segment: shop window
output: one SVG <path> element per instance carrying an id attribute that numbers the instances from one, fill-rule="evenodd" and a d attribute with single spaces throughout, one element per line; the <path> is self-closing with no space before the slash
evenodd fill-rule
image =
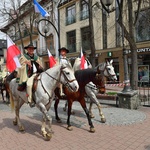
<path id="1" fill-rule="evenodd" d="M 136 41 L 139 42 L 150 40 L 150 8 L 148 9 L 146 9 L 139 12 L 139 17 L 137 21 L 136 28 Z"/>
<path id="2" fill-rule="evenodd" d="M 68 48 L 70 52 L 76 52 L 76 31 L 74 30 L 75 31 L 68 32 L 67 35 L 67 48 Z"/>

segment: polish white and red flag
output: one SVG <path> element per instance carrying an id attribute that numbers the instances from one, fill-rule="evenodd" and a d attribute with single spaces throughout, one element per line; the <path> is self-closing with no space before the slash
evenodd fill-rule
<path id="1" fill-rule="evenodd" d="M 85 69 L 85 65 L 86 61 L 84 55 L 83 54 L 82 47 L 81 49 L 81 61 L 80 68 L 81 70 Z"/>
<path id="2" fill-rule="evenodd" d="M 21 67 L 18 57 L 21 53 L 17 46 L 15 44 L 10 38 L 7 34 L 7 49 L 6 62 L 6 66 L 9 72 L 12 72 L 17 68 Z"/>
<path id="3" fill-rule="evenodd" d="M 50 51 L 48 50 L 49 63 L 50 68 L 51 68 L 56 64 L 56 60 L 55 59 L 52 55 Z"/>

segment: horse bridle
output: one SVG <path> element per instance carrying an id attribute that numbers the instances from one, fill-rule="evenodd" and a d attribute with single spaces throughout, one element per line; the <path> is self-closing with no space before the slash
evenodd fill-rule
<path id="1" fill-rule="evenodd" d="M 67 82 L 66 81 L 66 85 L 65 83 L 64 86 L 69 87 L 71 89 L 72 89 L 69 83 L 70 83 L 76 80 L 76 79 L 69 80 L 66 75 L 62 70 L 66 68 L 67 67 L 61 67 L 61 70 L 60 77 L 62 73 L 64 77 Z"/>
<path id="2" fill-rule="evenodd" d="M 110 74 L 107 68 L 107 66 L 110 66 L 106 64 L 108 63 L 106 63 L 104 69 L 102 70 L 99 69 L 99 67 L 97 68 L 99 73 L 101 70 L 104 74 L 105 69 L 107 71 L 108 75 L 108 77 L 112 79 L 112 77 L 117 76 L 114 74 Z"/>
<path id="3" fill-rule="evenodd" d="M 67 82 L 63 85 L 70 88 L 72 87 L 68 84 L 70 83 L 76 80 L 76 79 L 69 80 L 66 75 L 62 70 L 66 68 L 67 67 L 61 67 L 60 72 L 60 77 L 62 73 L 64 77 Z M 64 84 L 59 80 L 58 80 L 54 77 L 49 74 L 45 71 L 46 74 L 53 79 L 62 84 Z"/>

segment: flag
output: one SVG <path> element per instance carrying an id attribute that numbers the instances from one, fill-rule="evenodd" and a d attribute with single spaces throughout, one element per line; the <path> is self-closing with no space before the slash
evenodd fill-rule
<path id="1" fill-rule="evenodd" d="M 45 11 L 47 10 L 43 10 L 45 9 L 35 0 L 33 0 L 35 11 L 35 12 L 40 13 L 42 13 L 40 14 L 44 17 L 51 16 Z"/>
<path id="2" fill-rule="evenodd" d="M 19 49 L 18 48 L 13 42 L 10 38 L 11 37 L 7 36 L 7 51 L 6 62 L 6 66 L 9 72 L 11 72 L 15 70 L 17 68 L 21 67 L 20 63 L 17 56 L 21 54 Z"/>
<path id="3" fill-rule="evenodd" d="M 84 55 L 83 54 L 82 47 L 81 49 L 81 62 L 80 66 L 81 70 L 86 69 L 85 66 L 86 61 Z"/>
<path id="4" fill-rule="evenodd" d="M 49 62 L 50 69 L 51 68 L 56 64 L 56 61 L 48 49 Z"/>

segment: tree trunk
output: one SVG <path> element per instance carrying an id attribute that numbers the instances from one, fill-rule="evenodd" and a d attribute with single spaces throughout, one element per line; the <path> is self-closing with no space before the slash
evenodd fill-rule
<path id="1" fill-rule="evenodd" d="M 138 66 L 137 57 L 137 49 L 135 40 L 134 35 L 135 35 L 134 33 L 135 29 L 134 31 L 133 16 L 133 9 L 132 5 L 133 7 L 132 3 L 133 4 L 132 0 L 128 0 L 128 8 L 129 24 L 129 33 L 132 40 L 132 42 L 130 41 L 129 43 L 131 51 L 131 62 L 132 60 L 131 67 L 131 76 L 130 80 L 131 86 L 133 90 L 137 90 L 138 88 L 138 77 L 137 72 L 138 74 L 137 64 Z"/>
<path id="2" fill-rule="evenodd" d="M 90 59 L 93 67 L 95 67 L 95 53 L 96 49 L 95 48 L 94 33 L 93 19 L 92 4 L 92 0 L 89 0 L 89 6 L 88 4 L 89 8 L 89 22 L 90 36 L 91 38 L 90 39 L 91 53 L 91 57 L 90 55 L 91 58 Z"/>

